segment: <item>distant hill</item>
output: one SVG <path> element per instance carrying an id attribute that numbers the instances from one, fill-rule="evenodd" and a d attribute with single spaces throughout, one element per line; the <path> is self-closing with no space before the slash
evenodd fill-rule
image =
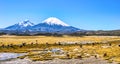
<path id="1" fill-rule="evenodd" d="M 69 35 L 76 36 L 86 36 L 84 35 L 88 36 L 92 36 L 90 35 L 94 36 L 92 35 L 103 36 L 120 36 L 120 30 L 108 30 L 110 31 L 104 30 L 100 30 L 96 31 L 81 31 L 75 32 Z"/>

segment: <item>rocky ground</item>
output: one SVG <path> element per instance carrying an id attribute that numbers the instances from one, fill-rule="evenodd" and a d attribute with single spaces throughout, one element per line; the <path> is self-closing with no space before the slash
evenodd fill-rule
<path id="1" fill-rule="evenodd" d="M 45 61 L 31 61 L 31 60 L 27 58 L 21 59 L 14 59 L 6 61 L 0 61 L 0 64 L 118 64 L 114 62 L 110 63 L 108 61 L 100 59 L 101 58 L 97 59 L 94 57 L 89 57 L 91 58 L 77 59 L 67 59 L 61 60 L 63 59 L 57 59 Z"/>

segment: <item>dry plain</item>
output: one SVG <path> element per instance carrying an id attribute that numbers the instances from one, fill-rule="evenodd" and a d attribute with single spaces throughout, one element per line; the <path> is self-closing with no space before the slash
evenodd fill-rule
<path id="1" fill-rule="evenodd" d="M 10 53 L 27 53 L 27 55 L 21 56 L 16 58 L 21 59 L 27 58 L 33 61 L 48 61 L 53 60 L 57 58 L 63 60 L 68 60 L 75 59 L 84 60 L 86 58 L 90 59 L 88 58 L 94 57 L 94 59 L 100 59 L 104 61 L 102 62 L 107 61 L 109 63 L 113 63 L 115 62 L 120 63 L 120 45 L 119 47 L 120 41 L 120 37 L 118 36 L 84 36 L 80 37 L 72 36 L 68 36 L 64 35 L 63 37 L 44 36 L 15 36 L 3 35 L 5 36 L 0 36 L 0 52 L 3 53 L 3 52 Z"/>

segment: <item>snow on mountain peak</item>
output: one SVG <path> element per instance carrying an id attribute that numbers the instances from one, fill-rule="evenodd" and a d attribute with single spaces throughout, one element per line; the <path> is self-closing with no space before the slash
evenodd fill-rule
<path id="1" fill-rule="evenodd" d="M 27 19 L 26 20 L 18 23 L 18 25 L 25 26 L 23 27 L 32 26 L 35 25 Z"/>
<path id="2" fill-rule="evenodd" d="M 51 17 L 43 21 L 43 23 L 48 23 L 46 24 L 55 25 L 53 24 L 57 25 L 68 26 L 70 25 L 68 25 L 62 21 L 57 18 L 53 17 Z"/>

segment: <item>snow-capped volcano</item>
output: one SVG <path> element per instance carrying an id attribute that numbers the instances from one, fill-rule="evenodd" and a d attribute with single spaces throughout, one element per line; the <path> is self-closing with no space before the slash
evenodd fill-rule
<path id="1" fill-rule="evenodd" d="M 50 25 L 59 25 L 66 26 L 70 26 L 67 24 L 55 17 L 51 17 L 43 21 L 43 23 L 46 23 Z"/>
<path id="2" fill-rule="evenodd" d="M 10 30 L 15 30 L 26 29 L 32 27 L 34 24 L 28 20 L 26 20 L 21 22 L 20 22 L 11 26 L 5 28 L 5 29 Z"/>
<path id="3" fill-rule="evenodd" d="M 47 33 L 45 32 L 52 33 L 70 33 L 75 32 L 79 30 L 80 30 L 80 29 L 70 26 L 62 21 L 54 17 L 51 17 L 45 20 L 41 23 L 37 24 L 38 25 L 33 26 L 34 31 L 40 32 L 44 32 Z"/>
<path id="4" fill-rule="evenodd" d="M 34 24 L 27 19 L 26 20 L 18 23 L 18 25 L 25 27 L 29 26 L 33 26 Z"/>

